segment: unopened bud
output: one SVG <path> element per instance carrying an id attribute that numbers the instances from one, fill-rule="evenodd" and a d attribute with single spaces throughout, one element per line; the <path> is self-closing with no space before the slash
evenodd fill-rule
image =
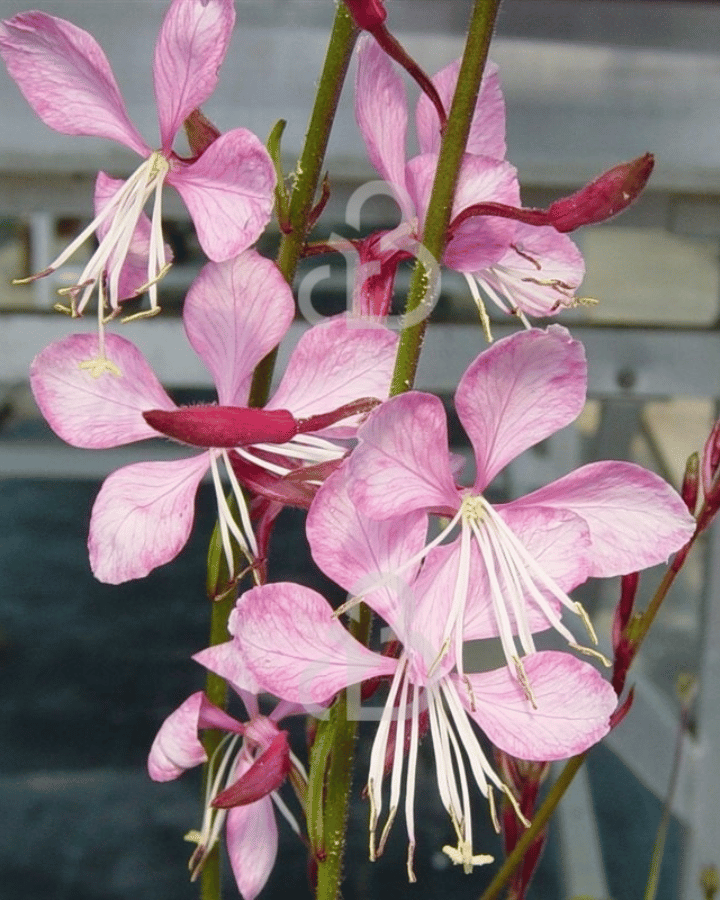
<path id="1" fill-rule="evenodd" d="M 371 32 L 384 23 L 387 15 L 383 5 L 383 0 L 344 0 L 356 25 L 360 28 Z"/>
<path id="2" fill-rule="evenodd" d="M 215 140 L 221 136 L 221 133 L 200 110 L 195 108 L 185 120 L 183 124 L 191 151 L 194 157 L 200 156 Z"/>
<path id="3" fill-rule="evenodd" d="M 703 489 L 706 497 L 711 496 L 717 489 L 718 472 L 720 469 L 720 420 L 718 420 L 713 427 L 705 444 L 702 461 L 702 479 Z"/>
<path id="4" fill-rule="evenodd" d="M 620 164 L 602 174 L 580 190 L 551 204 L 547 211 L 549 222 L 559 232 L 569 232 L 579 227 L 604 221 L 620 213 L 635 201 L 645 187 L 654 166 L 654 156 L 648 153 L 631 161 Z"/>
<path id="5" fill-rule="evenodd" d="M 691 514 L 694 515 L 696 510 L 699 490 L 700 474 L 700 464 L 698 452 L 693 452 L 688 458 L 682 484 L 681 493 L 682 498 Z"/>

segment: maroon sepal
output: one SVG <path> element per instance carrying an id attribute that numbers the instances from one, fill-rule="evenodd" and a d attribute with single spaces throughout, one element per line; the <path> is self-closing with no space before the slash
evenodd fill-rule
<path id="1" fill-rule="evenodd" d="M 387 15 L 383 5 L 383 0 L 345 0 L 346 4 L 355 23 L 360 29 L 371 31 L 384 23 Z"/>
<path id="2" fill-rule="evenodd" d="M 313 484 L 309 481 L 322 481 L 340 464 L 340 460 L 313 466 L 299 466 L 287 476 L 281 477 L 268 472 L 258 465 L 231 453 L 229 458 L 235 475 L 243 486 L 258 495 L 285 505 L 308 510 L 320 484 Z M 272 461 L 292 465 L 295 461 L 285 460 L 279 456 L 274 456 Z M 260 455 L 256 448 L 255 455 Z"/>
<path id="3" fill-rule="evenodd" d="M 189 445 L 205 448 L 230 448 L 258 443 L 282 443 L 288 441 L 298 433 L 297 422 L 288 410 L 269 410 L 228 406 L 206 405 L 180 408 L 174 411 L 152 410 L 143 413 L 144 419 L 152 428 L 169 437 Z"/>
<path id="4" fill-rule="evenodd" d="M 633 203 L 644 189 L 654 166 L 654 157 L 650 153 L 631 161 L 620 164 L 602 174 L 575 193 L 554 202 L 546 210 L 511 206 L 505 204 L 491 202 L 476 204 L 465 208 L 451 223 L 450 234 L 468 219 L 478 216 L 493 216 L 513 219 L 533 226 L 551 226 L 561 233 L 570 232 L 580 227 L 605 221 L 620 213 Z"/>
<path id="5" fill-rule="evenodd" d="M 376 398 L 362 398 L 344 405 L 332 411 L 305 418 L 298 419 L 296 423 L 298 434 L 320 431 L 345 419 L 356 415 L 367 414 L 382 402 Z"/>
<path id="6" fill-rule="evenodd" d="M 190 148 L 194 157 L 198 157 L 216 140 L 221 136 L 221 133 L 216 127 L 202 112 L 199 108 L 195 108 L 184 121 L 184 127 Z"/>
<path id="7" fill-rule="evenodd" d="M 634 700 L 634 688 L 631 688 L 622 704 L 620 704 L 610 717 L 610 726 L 611 730 L 617 727 L 624 719 L 630 710 Z"/>
<path id="8" fill-rule="evenodd" d="M 227 809 L 252 803 L 278 789 L 286 779 L 291 767 L 290 750 L 287 738 L 287 732 L 283 731 L 276 735 L 268 746 L 255 760 L 248 770 L 232 785 L 216 796 L 211 804 L 215 808 Z"/>

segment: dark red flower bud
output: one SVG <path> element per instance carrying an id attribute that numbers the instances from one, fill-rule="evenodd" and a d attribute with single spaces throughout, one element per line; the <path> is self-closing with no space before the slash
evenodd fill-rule
<path id="1" fill-rule="evenodd" d="M 184 407 L 173 411 L 153 410 L 142 413 L 145 421 L 160 433 L 189 445 L 205 448 L 230 448 L 258 443 L 285 443 L 298 433 L 297 422 L 288 410 L 269 410 L 250 408 L 207 405 L 209 406 Z"/>
<path id="2" fill-rule="evenodd" d="M 720 468 L 720 419 L 715 424 L 705 444 L 702 461 L 702 477 L 703 489 L 706 497 L 711 496 L 717 489 L 717 475 Z"/>
<path id="3" fill-rule="evenodd" d="M 383 0 L 345 0 L 347 6 L 356 25 L 363 30 L 372 31 L 384 23 L 387 15 L 383 5 Z"/>
<path id="4" fill-rule="evenodd" d="M 551 204 L 548 209 L 548 224 L 552 225 L 560 232 L 569 232 L 579 227 L 604 221 L 621 212 L 634 202 L 645 187 L 654 166 L 653 154 L 647 153 L 631 161 L 619 164 L 601 175 L 577 192 Z"/>
<path id="5" fill-rule="evenodd" d="M 684 475 L 681 491 L 682 498 L 691 514 L 694 515 L 696 510 L 699 491 L 700 473 L 699 474 L 700 464 L 698 452 L 693 452 L 688 459 Z"/>

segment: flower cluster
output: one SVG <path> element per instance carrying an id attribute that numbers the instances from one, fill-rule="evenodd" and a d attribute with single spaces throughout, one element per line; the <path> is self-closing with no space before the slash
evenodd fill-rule
<path id="1" fill-rule="evenodd" d="M 133 149 L 144 161 L 124 183 L 98 174 L 95 220 L 45 272 L 56 270 L 93 233 L 99 244 L 70 295 L 70 313 L 79 316 L 97 293 L 99 333 L 76 333 L 41 350 L 31 366 L 31 385 L 40 410 L 56 433 L 73 446 L 97 450 L 161 437 L 185 446 L 185 457 L 127 465 L 105 479 L 92 509 L 88 541 L 90 565 L 99 580 L 115 584 L 144 576 L 180 553 L 192 527 L 196 489 L 209 471 L 217 499 L 220 541 L 231 582 L 250 570 L 254 585 L 239 593 L 227 624 L 230 639 L 201 651 L 194 659 L 229 684 L 246 709 L 240 721 L 197 691 L 167 718 L 151 748 L 148 767 L 153 780 L 170 780 L 202 762 L 208 765 L 202 826 L 187 836 L 197 845 L 189 865 L 196 878 L 224 831 L 238 889 L 249 900 L 262 890 L 278 853 L 275 807 L 302 838 L 303 822 L 279 792 L 291 784 L 302 813 L 311 801 L 309 777 L 279 723 L 286 715 L 323 715 L 344 689 L 385 690 L 366 776 L 370 859 L 380 856 L 402 803 L 408 842 L 407 875 L 415 881 L 418 751 L 423 738 L 432 743 L 437 788 L 453 836 L 442 850 L 467 873 L 493 859 L 473 842 L 472 795 L 479 791 L 498 830 L 497 795 L 527 824 L 523 809 L 482 748 L 487 738 L 501 753 L 540 765 L 584 751 L 607 733 L 619 698 L 596 664 L 604 661 L 587 613 L 569 593 L 588 578 L 623 575 L 663 561 L 686 544 L 696 528 L 686 502 L 658 476 L 628 462 L 593 462 L 524 497 L 492 503 L 488 491 L 500 471 L 520 454 L 575 421 L 587 398 L 585 349 L 562 325 L 532 328 L 528 316 L 556 314 L 576 303 L 584 262 L 565 231 L 616 214 L 637 196 L 653 167 L 650 156 L 620 166 L 544 211 L 522 208 L 516 171 L 505 158 L 504 106 L 496 66 L 488 64 L 471 123 L 441 264 L 464 274 L 490 336 L 482 294 L 527 326 L 476 355 L 458 384 L 453 404 L 473 450 L 474 469 L 467 478 L 449 448 L 445 408 L 438 396 L 411 390 L 389 397 L 398 339 L 385 325 L 399 260 L 420 254 L 442 137 L 460 69 L 456 61 L 429 80 L 386 30 L 383 3 L 346 0 L 358 25 L 369 31 L 357 50 L 356 114 L 370 160 L 396 196 L 403 221 L 393 232 L 370 234 L 356 245 L 372 276 L 357 280 L 354 310 L 304 331 L 272 396 L 259 408 L 250 404 L 253 371 L 286 336 L 296 311 L 291 288 L 278 267 L 251 247 L 270 219 L 277 169 L 259 140 L 241 127 L 220 135 L 199 111 L 215 85 L 234 23 L 233 0 L 173 0 L 159 33 L 153 71 L 160 129 L 160 148 L 152 150 L 131 124 L 106 58 L 92 37 L 67 21 L 34 11 L 0 23 L 0 55 L 39 118 L 61 133 L 107 137 Z M 103 328 L 125 299 L 148 290 L 152 314 L 158 310 L 158 283 L 170 262 L 161 231 L 160 193 L 167 182 L 185 199 L 208 261 L 187 292 L 182 313 L 187 340 L 215 380 L 217 403 L 176 405 L 134 343 Z M 315 564 L 349 594 L 340 610 L 302 584 L 268 582 L 264 562 L 275 517 L 286 504 L 307 508 L 307 536 Z M 344 614 L 362 601 L 386 627 L 377 645 L 362 644 L 345 625 Z M 403 83 L 391 60 L 399 61 L 423 87 L 415 114 L 419 154 L 406 159 L 408 112 Z M 716 500 L 717 445 L 709 442 L 702 471 L 705 493 Z M 496 642 L 502 666 L 470 654 L 468 643 L 480 639 Z M 565 650 L 538 650 L 535 636 L 551 629 L 563 637 Z M 198 734 L 207 728 L 225 734 L 210 760 Z M 172 147 L 185 122 L 194 156 L 185 160 Z M 258 697 L 276 698 L 266 715 Z M 143 210 L 153 196 L 151 219 Z"/>

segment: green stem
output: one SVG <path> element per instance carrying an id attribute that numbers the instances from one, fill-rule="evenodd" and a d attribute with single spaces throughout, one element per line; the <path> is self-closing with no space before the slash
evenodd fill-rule
<path id="1" fill-rule="evenodd" d="M 473 116 L 500 0 L 476 0 L 473 10 L 455 92 L 442 139 L 436 172 L 423 231 L 423 258 L 418 258 L 412 276 L 406 306 L 406 316 L 411 320 L 401 333 L 390 393 L 392 396 L 412 389 L 430 310 L 432 284 L 445 248 L 456 186 Z"/>
<path id="2" fill-rule="evenodd" d="M 309 122 L 304 145 L 298 164 L 288 212 L 290 232 L 282 237 L 277 259 L 278 266 L 287 282 L 292 284 L 311 224 L 311 214 L 321 176 L 326 149 L 335 114 L 357 35 L 357 31 L 344 4 L 340 3 L 337 10 L 314 105 Z M 249 406 L 262 406 L 267 400 L 277 352 L 273 351 L 256 367 L 250 393 Z M 220 854 L 217 847 L 208 857 L 201 874 L 200 900 L 221 900 Z M 227 620 L 235 599 L 232 592 L 227 598 L 213 603 L 210 630 L 210 646 L 229 640 Z M 206 692 L 210 700 L 221 708 L 225 708 L 227 701 L 227 687 L 225 681 L 209 671 L 206 681 Z M 209 759 L 222 737 L 216 731 L 207 731 L 203 742 Z M 204 779 L 208 777 L 207 765 L 204 771 Z"/>
<path id="3" fill-rule="evenodd" d="M 276 262 L 288 285 L 293 282 L 308 234 L 312 226 L 311 215 L 321 176 L 329 137 L 358 32 L 344 3 L 339 2 L 314 105 L 309 121 L 303 149 L 298 162 L 288 213 L 290 231 L 282 236 Z M 267 399 L 277 354 L 276 349 L 263 359 L 255 370 L 250 395 L 249 406 L 262 406 Z"/>

